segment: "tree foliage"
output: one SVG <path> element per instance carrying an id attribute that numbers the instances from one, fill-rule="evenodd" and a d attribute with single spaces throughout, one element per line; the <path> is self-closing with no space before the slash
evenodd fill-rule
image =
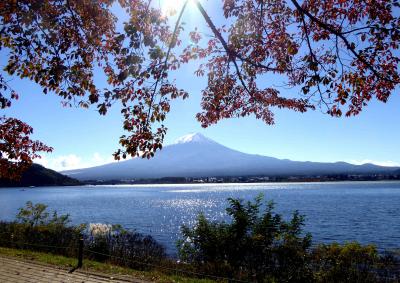
<path id="1" fill-rule="evenodd" d="M 5 118 L 4 116 L 0 118 L 0 179 L 4 178 L 19 179 L 21 175 L 21 173 L 30 167 L 33 159 L 40 157 L 37 153 L 39 151 L 51 152 L 52 148 L 45 145 L 41 142 L 31 140 L 29 136 L 32 134 L 33 130 L 29 125 L 15 118 Z"/>
<path id="2" fill-rule="evenodd" d="M 372 98 L 386 102 L 399 82 L 399 55 L 400 21 L 398 0 L 358 1 L 327 0 L 223 0 L 215 4 L 224 21 L 222 26 L 216 25 L 198 0 L 194 1 L 212 34 L 205 36 L 196 29 L 185 35 L 182 31 L 182 19 L 187 1 L 174 19 L 167 18 L 151 0 L 97 0 L 70 0 L 22 1 L 6 0 L 0 2 L 0 49 L 8 53 L 4 74 L 0 72 L 0 106 L 7 109 L 18 96 L 13 90 L 5 74 L 29 79 L 40 85 L 45 93 L 51 92 L 63 97 L 65 106 L 96 107 L 103 116 L 115 102 L 122 106 L 123 127 L 126 132 L 120 139 L 121 148 L 114 153 L 116 159 L 132 156 L 152 157 L 161 147 L 167 129 L 163 123 L 170 109 L 171 99 L 188 97 L 188 92 L 179 88 L 171 78 L 171 73 L 190 61 L 200 60 L 200 68 L 193 73 L 207 77 L 207 84 L 202 92 L 201 112 L 196 117 L 204 128 L 222 119 L 252 115 L 270 124 L 274 123 L 273 107 L 284 108 L 304 112 L 310 109 L 320 108 L 333 116 L 358 115 Z M 118 5 L 128 14 L 128 19 L 120 30 L 112 5 Z M 294 94 L 285 95 L 270 81 L 281 77 Z M 95 83 L 95 72 L 107 80 L 107 87 L 99 88 Z M 182 45 L 183 36 L 189 36 L 192 42 L 187 46 Z M 32 148 L 25 148 L 29 157 L 36 151 Z"/>

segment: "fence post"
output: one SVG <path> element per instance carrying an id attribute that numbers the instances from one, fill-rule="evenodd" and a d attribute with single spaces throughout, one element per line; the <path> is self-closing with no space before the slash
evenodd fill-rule
<path id="1" fill-rule="evenodd" d="M 81 268 L 83 263 L 83 246 L 84 242 L 82 236 L 79 240 L 78 253 L 78 263 L 77 268 Z"/>

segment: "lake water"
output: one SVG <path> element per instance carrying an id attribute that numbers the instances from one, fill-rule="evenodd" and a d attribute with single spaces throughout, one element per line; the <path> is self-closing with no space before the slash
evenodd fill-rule
<path id="1" fill-rule="evenodd" d="M 70 213 L 73 223 L 101 223 L 120 224 L 127 229 L 133 229 L 146 234 L 150 234 L 167 247 L 169 254 L 175 254 L 175 242 L 180 236 L 180 224 L 193 225 L 198 213 L 203 212 L 208 217 L 214 220 L 227 219 L 224 213 L 227 205 L 226 199 L 230 197 L 247 199 L 253 199 L 262 192 L 267 200 L 273 200 L 276 204 L 276 211 L 283 214 L 287 220 L 296 209 L 306 216 L 305 231 L 312 233 L 314 243 L 342 242 L 355 240 L 365 244 L 370 243 L 376 244 L 380 250 L 400 248 L 400 182 L 341 182 L 339 183 L 295 183 L 235 184 L 175 185 L 123 186 L 100 186 L 28 188 L 24 191 L 17 188 L 0 189 L 0 220 L 13 220 L 18 211 L 29 200 L 35 203 L 43 203 L 63 214 Z"/>

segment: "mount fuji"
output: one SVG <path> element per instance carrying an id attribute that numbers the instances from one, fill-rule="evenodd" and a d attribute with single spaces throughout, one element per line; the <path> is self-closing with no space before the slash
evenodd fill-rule
<path id="1" fill-rule="evenodd" d="M 82 181 L 89 180 L 111 180 L 134 179 L 146 179 L 170 177 L 206 177 L 249 176 L 293 176 L 343 174 L 389 174 L 400 168 L 396 167 L 384 167 L 371 164 L 355 165 L 343 162 L 330 163 L 310 162 L 302 162 L 244 153 L 226 147 L 198 133 L 182 136 L 174 143 L 165 147 L 149 160 L 139 158 L 88 168 L 61 172 L 64 174 Z"/>

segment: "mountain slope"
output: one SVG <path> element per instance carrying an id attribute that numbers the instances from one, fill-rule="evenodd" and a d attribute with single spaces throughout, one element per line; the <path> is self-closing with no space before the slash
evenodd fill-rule
<path id="1" fill-rule="evenodd" d="M 5 179 L 0 179 L 0 187 L 17 187 L 40 186 L 60 186 L 79 185 L 79 181 L 70 177 L 66 176 L 37 164 L 33 164 L 32 166 L 23 173 L 21 179 L 18 181 L 12 181 Z"/>
<path id="2" fill-rule="evenodd" d="M 62 172 L 65 174 L 80 180 L 114 180 L 138 178 L 188 177 L 227 176 L 246 176 L 263 175 L 267 176 L 310 175 L 345 174 L 360 174 L 383 173 L 391 172 L 399 168 L 384 167 L 368 164 L 358 166 L 343 162 L 331 163 L 301 162 L 280 159 L 258 155 L 247 154 L 228 148 L 209 139 L 200 134 L 190 134 L 179 139 L 173 144 L 165 147 L 151 160 L 137 158 L 129 160 L 90 168 Z"/>

